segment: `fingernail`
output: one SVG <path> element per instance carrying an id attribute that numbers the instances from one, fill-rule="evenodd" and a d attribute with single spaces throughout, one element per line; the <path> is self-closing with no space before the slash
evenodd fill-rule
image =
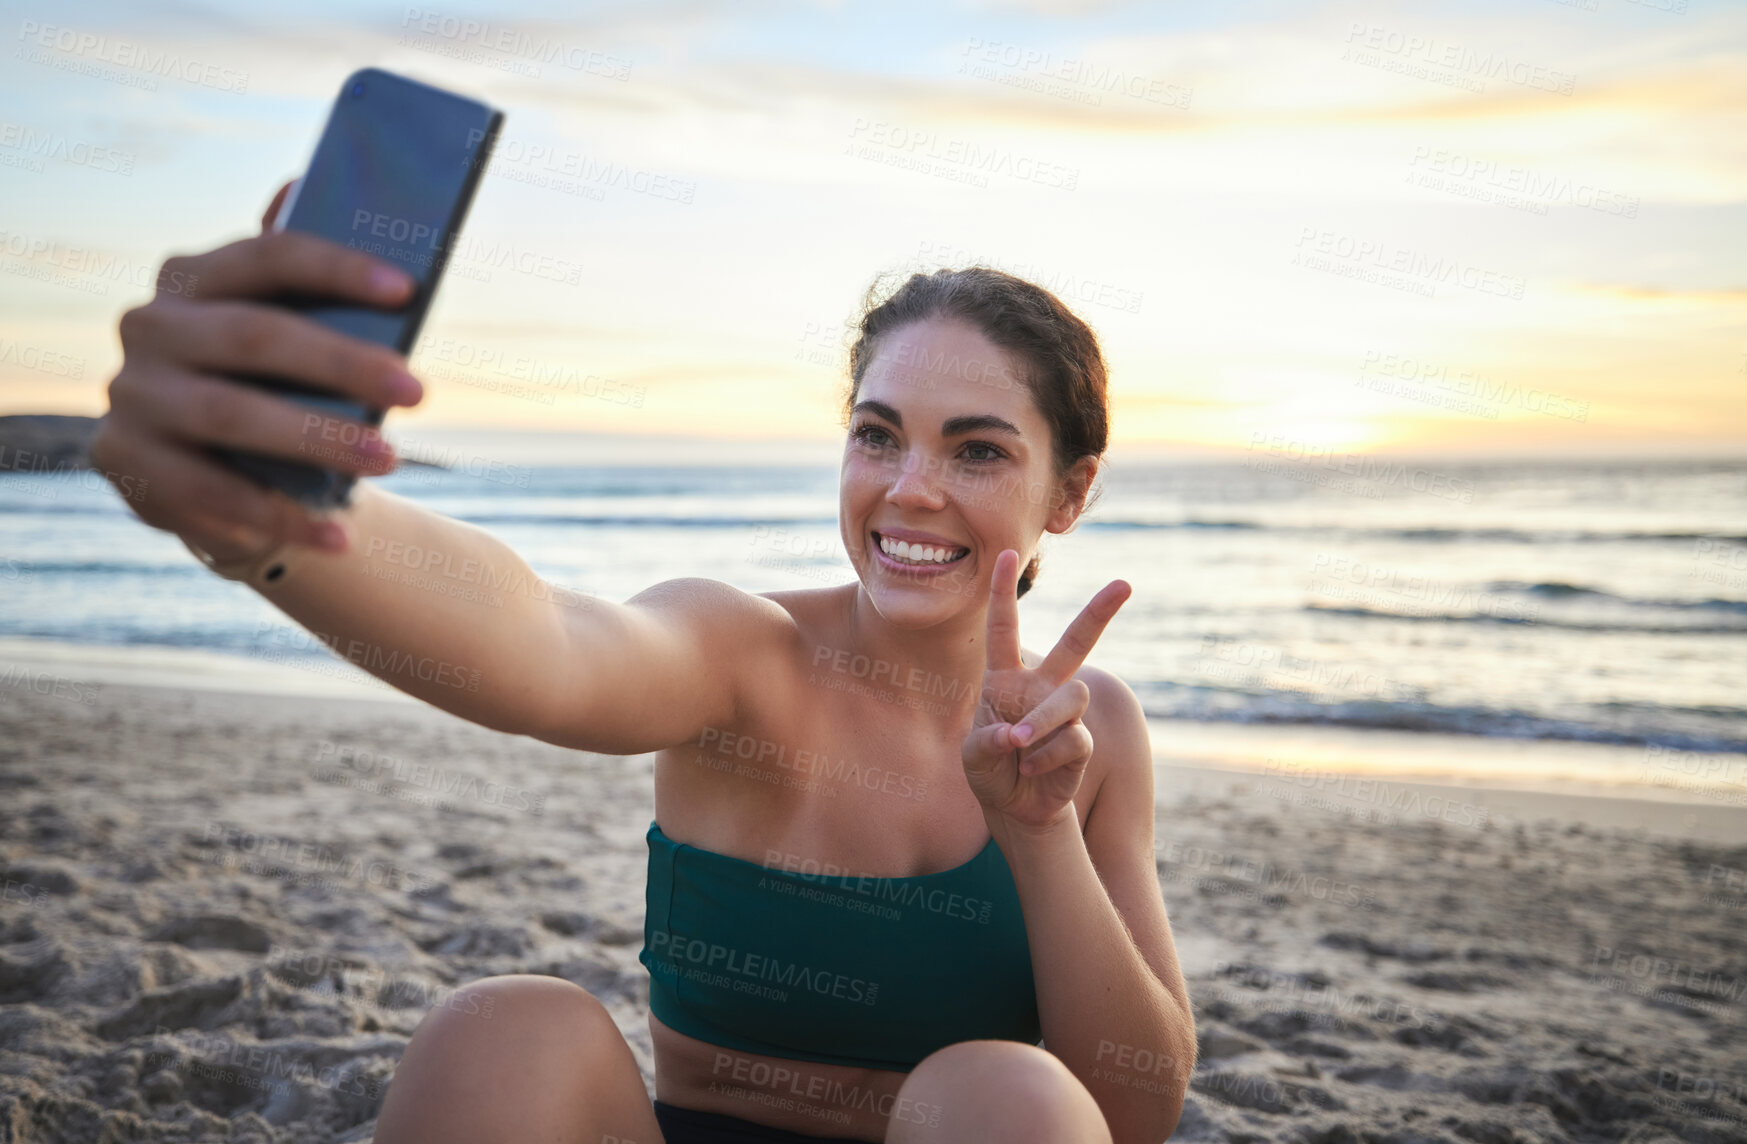
<path id="1" fill-rule="evenodd" d="M 370 285 L 372 292 L 387 298 L 397 297 L 410 290 L 413 282 L 408 275 L 399 270 L 387 265 L 378 265 L 371 268 L 370 275 Z"/>
<path id="2" fill-rule="evenodd" d="M 423 385 L 411 372 L 400 371 L 391 376 L 390 387 L 395 403 L 405 405 L 415 405 L 423 398 Z"/>
<path id="3" fill-rule="evenodd" d="M 1028 743 L 1033 733 L 1033 729 L 1028 723 L 1022 723 L 1013 728 L 1012 735 L 1013 740 L 1023 746 Z"/>
<path id="4" fill-rule="evenodd" d="M 326 521 L 318 525 L 316 536 L 317 547 L 324 551 L 335 553 L 344 551 L 346 544 L 346 537 L 342 526 L 332 521 Z"/>

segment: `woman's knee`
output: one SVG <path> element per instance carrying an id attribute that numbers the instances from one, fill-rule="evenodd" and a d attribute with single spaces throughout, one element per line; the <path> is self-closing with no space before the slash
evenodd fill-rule
<path id="1" fill-rule="evenodd" d="M 1110 1135 L 1094 1098 L 1059 1058 L 1034 1045 L 1002 1040 L 971 1040 L 945 1046 L 920 1062 L 900 1089 L 887 1138 L 888 1144 L 957 1140 L 1011 1141 L 1015 1144 L 1108 1143 Z"/>
<path id="2" fill-rule="evenodd" d="M 573 1037 L 577 1026 L 597 1025 L 603 1020 L 610 1024 L 612 1019 L 598 999 L 579 985 L 562 978 L 530 974 L 504 974 L 475 979 L 451 990 L 427 1011 L 426 1022 L 447 1025 L 466 1025 L 469 1019 L 480 1027 L 475 1031 L 489 1034 L 488 1024 L 497 1029 L 509 1024 L 525 1027 L 530 1024 L 551 1025 L 567 1030 Z"/>
<path id="3" fill-rule="evenodd" d="M 513 1126 L 528 1138 L 578 1139 L 581 1128 L 609 1132 L 623 1139 L 658 1139 L 641 1077 L 631 1051 L 605 1007 L 590 992 L 566 980 L 540 975 L 512 974 L 475 979 L 451 991 L 429 1010 L 412 1036 L 392 1079 L 378 1125 L 378 1141 L 484 1139 Z"/>

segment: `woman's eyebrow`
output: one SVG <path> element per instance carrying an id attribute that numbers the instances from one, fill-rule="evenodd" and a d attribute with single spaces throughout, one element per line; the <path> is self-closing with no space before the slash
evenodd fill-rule
<path id="1" fill-rule="evenodd" d="M 993 431 L 1008 434 L 1015 437 L 1023 437 L 1021 431 L 1009 421 L 994 415 L 986 414 L 963 415 L 947 419 L 942 426 L 942 436 L 951 436 L 980 431 Z M 851 413 L 869 412 L 889 421 L 899 428 L 903 427 L 902 415 L 895 409 L 883 402 L 870 399 L 856 403 Z"/>
<path id="2" fill-rule="evenodd" d="M 992 431 L 1008 434 L 1015 437 L 1022 437 L 1020 430 L 1008 421 L 992 414 L 979 414 L 975 415 L 964 415 L 948 419 L 942 425 L 942 436 L 950 436 L 979 431 Z"/>

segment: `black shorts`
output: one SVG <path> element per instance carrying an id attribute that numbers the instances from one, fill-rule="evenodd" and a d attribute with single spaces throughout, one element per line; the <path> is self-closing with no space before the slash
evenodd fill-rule
<path id="1" fill-rule="evenodd" d="M 681 1108 L 655 1100 L 652 1107 L 666 1144 L 866 1144 L 853 1138 L 816 1136 L 773 1127 L 719 1113 Z"/>

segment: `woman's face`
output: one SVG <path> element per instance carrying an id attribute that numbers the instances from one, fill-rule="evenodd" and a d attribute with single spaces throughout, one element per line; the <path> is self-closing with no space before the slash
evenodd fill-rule
<path id="1" fill-rule="evenodd" d="M 1056 487 L 1050 430 L 1023 380 L 1022 362 L 987 339 L 975 326 L 959 319 L 932 319 L 887 331 L 866 370 L 851 417 L 840 480 L 840 524 L 848 555 L 880 615 L 903 627 L 926 627 L 985 605 L 994 559 L 1004 547 L 1016 549 L 1023 569 L 1043 531 L 1064 532 L 1079 507 Z"/>

